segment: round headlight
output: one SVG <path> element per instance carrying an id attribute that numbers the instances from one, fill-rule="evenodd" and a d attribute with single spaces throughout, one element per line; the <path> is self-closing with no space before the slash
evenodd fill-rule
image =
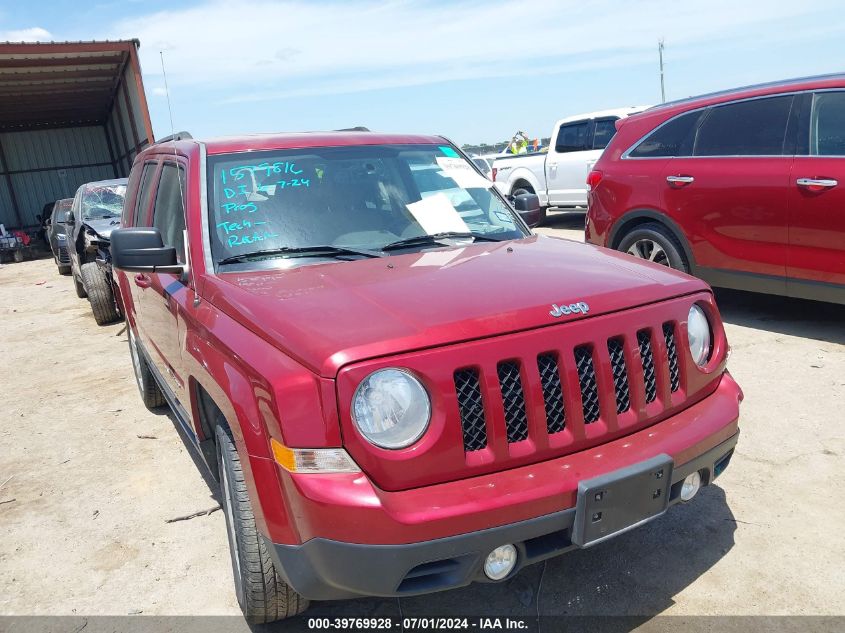
<path id="1" fill-rule="evenodd" d="M 711 350 L 711 332 L 709 323 L 703 310 L 697 305 L 692 305 L 689 311 L 687 327 L 690 352 L 694 361 L 700 366 L 704 366 L 710 358 Z"/>
<path id="2" fill-rule="evenodd" d="M 352 415 L 354 423 L 367 440 L 377 446 L 388 449 L 399 449 L 409 446 L 418 440 L 428 427 L 431 411 L 430 399 L 422 384 L 415 377 L 405 370 L 389 368 L 376 371 L 365 378 L 357 388 L 352 400 Z"/>

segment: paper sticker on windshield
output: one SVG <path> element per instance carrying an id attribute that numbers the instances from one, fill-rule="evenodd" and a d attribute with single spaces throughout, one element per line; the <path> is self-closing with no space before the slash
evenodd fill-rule
<path id="1" fill-rule="evenodd" d="M 448 157 L 452 157 L 456 158 L 460 156 L 454 149 L 448 146 L 439 146 L 440 151 Z"/>
<path id="2" fill-rule="evenodd" d="M 477 172 L 474 167 L 461 158 L 440 157 L 436 157 L 436 161 L 443 175 L 453 180 L 457 186 L 465 189 L 474 188 L 482 188 L 486 189 L 492 186 L 491 182 Z"/>
<path id="3" fill-rule="evenodd" d="M 446 196 L 442 192 L 413 203 L 407 204 L 406 207 L 427 234 L 434 234 L 444 232 L 469 232 L 469 228 Z"/>

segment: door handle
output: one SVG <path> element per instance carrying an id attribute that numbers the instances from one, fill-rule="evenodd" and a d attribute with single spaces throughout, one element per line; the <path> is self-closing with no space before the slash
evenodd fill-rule
<path id="1" fill-rule="evenodd" d="M 139 273 L 134 276 L 134 281 L 137 286 L 142 288 L 146 288 L 150 287 L 151 283 L 151 279 L 145 273 Z"/>
<path id="2" fill-rule="evenodd" d="M 683 187 L 693 183 L 694 181 L 694 177 L 685 175 L 679 175 L 675 176 L 667 176 L 666 180 L 671 186 L 678 187 Z"/>
<path id="3" fill-rule="evenodd" d="M 838 180 L 832 179 L 797 178 L 796 184 L 811 191 L 820 191 L 834 187 L 838 185 Z"/>

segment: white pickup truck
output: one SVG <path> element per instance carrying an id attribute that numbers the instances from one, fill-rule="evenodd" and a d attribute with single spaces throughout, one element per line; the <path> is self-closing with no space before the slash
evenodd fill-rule
<path id="1" fill-rule="evenodd" d="M 560 120 L 555 124 L 548 152 L 497 157 L 492 166 L 492 179 L 499 191 L 506 195 L 519 195 L 525 193 L 537 193 L 542 207 L 563 207 L 586 206 L 587 200 L 586 178 L 592 166 L 615 133 L 617 120 L 645 110 L 650 106 L 637 106 L 628 108 L 608 110 L 568 117 Z"/>

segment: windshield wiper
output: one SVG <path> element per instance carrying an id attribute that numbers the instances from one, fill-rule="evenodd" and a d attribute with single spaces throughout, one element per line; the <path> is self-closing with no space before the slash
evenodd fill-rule
<path id="1" fill-rule="evenodd" d="M 398 249 L 410 246 L 438 243 L 440 240 L 447 239 L 473 238 L 477 241 L 498 242 L 503 240 L 480 233 L 470 232 L 440 232 L 440 233 L 421 235 L 407 238 L 389 243 L 381 248 L 382 251 L 386 251 Z"/>
<path id="2" fill-rule="evenodd" d="M 294 247 L 285 247 L 270 249 L 265 249 L 226 257 L 218 261 L 219 265 L 230 264 L 275 257 L 335 257 L 353 255 L 368 257 L 382 257 L 386 255 L 378 251 L 339 246 L 322 245 L 320 246 Z"/>

